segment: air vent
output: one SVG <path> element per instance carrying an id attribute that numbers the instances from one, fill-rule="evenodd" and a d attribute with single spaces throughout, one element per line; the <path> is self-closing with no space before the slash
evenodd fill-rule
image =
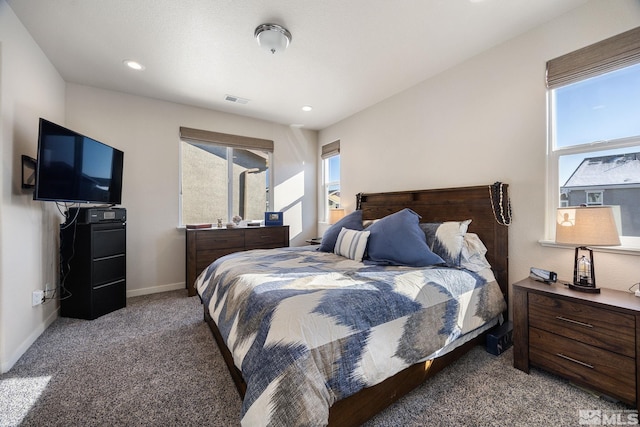
<path id="1" fill-rule="evenodd" d="M 247 99 L 231 95 L 225 95 L 225 100 L 230 102 L 242 104 L 247 104 L 249 101 L 249 99 Z"/>

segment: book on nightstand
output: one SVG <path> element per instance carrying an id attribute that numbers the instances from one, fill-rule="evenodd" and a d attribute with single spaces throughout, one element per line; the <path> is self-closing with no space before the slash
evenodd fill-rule
<path id="1" fill-rule="evenodd" d="M 187 224 L 186 227 L 188 229 L 198 229 L 211 228 L 213 224 L 209 223 L 203 223 L 201 224 Z"/>

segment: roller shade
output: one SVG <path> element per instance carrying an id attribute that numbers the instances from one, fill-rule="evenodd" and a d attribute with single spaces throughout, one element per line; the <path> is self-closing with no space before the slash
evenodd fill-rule
<path id="1" fill-rule="evenodd" d="M 235 148 L 250 149 L 270 152 L 274 152 L 274 142 L 270 140 L 235 135 L 216 132 L 196 129 L 184 127 L 180 127 L 180 138 L 186 142 L 207 143 L 226 146 Z"/>
<path id="2" fill-rule="evenodd" d="M 633 29 L 564 55 L 547 62 L 546 77 L 547 87 L 551 89 L 576 82 L 635 64 L 640 63 L 640 27 Z"/>
<path id="3" fill-rule="evenodd" d="M 340 141 L 338 140 L 333 142 L 332 142 L 323 146 L 322 147 L 322 151 L 321 158 L 324 159 L 340 154 Z"/>

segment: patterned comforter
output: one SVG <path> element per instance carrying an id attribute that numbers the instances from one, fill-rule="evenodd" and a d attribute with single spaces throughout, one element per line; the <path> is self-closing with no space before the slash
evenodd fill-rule
<path id="1" fill-rule="evenodd" d="M 451 342 L 497 318 L 507 308 L 497 283 L 467 270 L 443 267 L 420 268 L 368 265 L 330 253 L 318 252 L 310 247 L 246 251 L 219 258 L 197 278 L 196 287 L 233 356 L 235 364 L 241 370 L 247 386 L 242 408 L 242 425 L 327 425 L 329 407 L 336 401 L 382 381 L 414 363 L 439 355 Z"/>

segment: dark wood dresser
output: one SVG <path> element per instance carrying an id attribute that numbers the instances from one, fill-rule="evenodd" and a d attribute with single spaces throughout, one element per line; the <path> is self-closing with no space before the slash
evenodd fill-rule
<path id="1" fill-rule="evenodd" d="M 284 247 L 289 247 L 289 226 L 271 226 L 267 227 L 253 227 L 228 229 L 224 228 L 186 229 L 186 286 L 189 296 L 196 296 L 195 281 L 198 275 L 210 264 L 217 259 L 225 255 L 236 252 L 253 249 L 262 249 Z"/>
<path id="2" fill-rule="evenodd" d="M 571 290 L 562 284 L 548 285 L 528 278 L 513 285 L 514 367 L 528 373 L 531 365 L 538 367 L 570 380 L 577 384 L 600 392 L 634 406 L 639 407 L 640 368 L 638 355 L 640 351 L 640 300 L 633 293 L 602 288 L 600 294 L 590 294 Z"/>

